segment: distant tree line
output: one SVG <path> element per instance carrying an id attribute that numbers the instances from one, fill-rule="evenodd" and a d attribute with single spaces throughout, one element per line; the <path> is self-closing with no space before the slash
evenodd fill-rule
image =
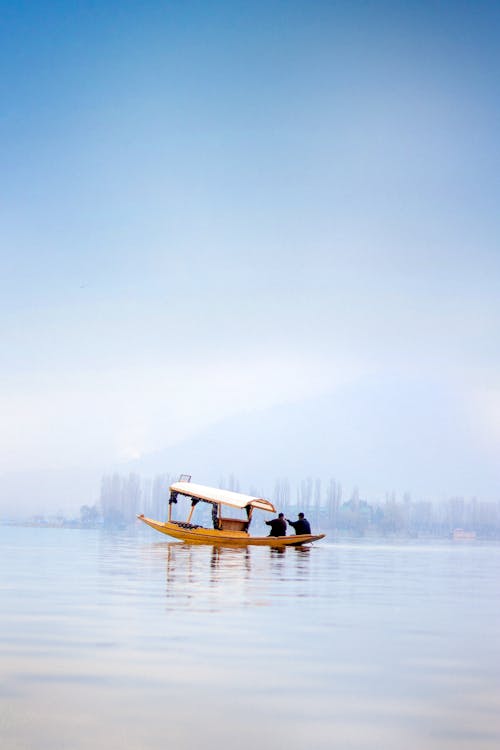
<path id="1" fill-rule="evenodd" d="M 360 536 L 370 534 L 443 537 L 458 528 L 474 532 L 481 538 L 500 539 L 500 501 L 488 502 L 455 497 L 441 503 L 419 500 L 413 501 L 408 492 L 398 499 L 395 493 L 387 493 L 383 499 L 369 501 L 360 497 L 358 489 L 353 490 L 348 499 L 344 499 L 341 483 L 332 478 L 325 482 L 318 478 L 307 477 L 292 485 L 286 477 L 278 479 L 270 496 L 277 509 L 290 517 L 302 510 L 316 529 Z M 102 476 L 99 501 L 93 506 L 82 506 L 80 513 L 82 526 L 103 525 L 109 527 L 123 527 L 134 522 L 138 513 L 161 520 L 166 518 L 170 483 L 177 481 L 177 476 L 162 474 L 146 480 L 133 472 L 126 476 L 115 474 Z M 234 474 L 219 479 L 218 486 L 230 490 L 247 492 L 252 495 L 269 497 L 269 495 L 256 487 L 242 488 Z"/>
<path id="2" fill-rule="evenodd" d="M 80 514 L 82 525 L 93 525 L 97 523 L 112 528 L 126 526 L 134 522 L 138 513 L 143 513 L 147 516 L 159 519 L 165 518 L 169 492 L 169 486 L 177 479 L 167 474 L 159 475 L 151 479 L 144 479 L 136 473 L 131 473 L 125 476 L 116 473 L 111 475 L 103 475 L 101 482 L 100 495 L 97 503 L 92 506 L 85 505 L 81 507 Z"/>

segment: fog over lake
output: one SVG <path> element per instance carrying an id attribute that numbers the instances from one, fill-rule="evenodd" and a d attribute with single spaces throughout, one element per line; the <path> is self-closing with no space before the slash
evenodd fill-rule
<path id="1" fill-rule="evenodd" d="M 209 485 L 233 471 L 247 488 L 253 484 L 269 492 L 278 477 L 334 477 L 349 493 L 355 485 L 369 501 L 387 491 L 432 500 L 477 496 L 478 501 L 498 501 L 500 434 L 499 162 L 498 155 L 500 16 L 496 3 L 418 2 L 291 2 L 117 3 L 113 0 L 67 7 L 43 1 L 9 6 L 0 29 L 4 113 L 1 119 L 0 340 L 0 513 L 73 512 L 96 501 L 103 473 L 190 473 Z"/>

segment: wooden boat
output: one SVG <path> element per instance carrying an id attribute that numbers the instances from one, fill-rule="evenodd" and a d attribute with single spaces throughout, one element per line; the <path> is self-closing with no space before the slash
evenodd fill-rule
<path id="1" fill-rule="evenodd" d="M 171 485 L 168 509 L 168 520 L 164 522 L 151 519 L 141 514 L 138 519 L 161 533 L 189 543 L 231 546 L 246 546 L 250 545 L 279 547 L 290 546 L 300 546 L 324 538 L 324 534 L 305 534 L 276 537 L 272 536 L 252 537 L 248 532 L 254 509 L 275 513 L 276 509 L 271 502 L 265 499 L 225 490 L 208 487 L 192 483 L 189 477 Z M 212 516 L 213 528 L 208 528 L 192 523 L 194 509 L 200 501 L 210 504 L 212 508 Z M 172 508 L 177 502 L 180 495 L 191 501 L 191 507 L 186 521 L 176 521 L 172 519 Z M 246 518 L 223 517 L 222 510 L 226 506 L 245 511 Z"/>

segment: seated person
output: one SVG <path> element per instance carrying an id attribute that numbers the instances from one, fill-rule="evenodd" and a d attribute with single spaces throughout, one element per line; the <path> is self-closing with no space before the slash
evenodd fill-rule
<path id="1" fill-rule="evenodd" d="M 264 522 L 272 528 L 268 536 L 280 537 L 278 536 L 286 536 L 286 521 L 283 513 L 279 513 L 278 517 L 269 521 Z"/>
<path id="2" fill-rule="evenodd" d="M 296 535 L 307 534 L 311 534 L 311 528 L 309 523 L 307 519 L 305 518 L 304 513 L 300 512 L 298 515 L 298 520 L 294 522 L 288 519 L 287 520 L 289 525 L 293 527 Z"/>

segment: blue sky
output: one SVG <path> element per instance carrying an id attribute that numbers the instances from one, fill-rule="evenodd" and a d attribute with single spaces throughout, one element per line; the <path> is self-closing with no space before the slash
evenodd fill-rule
<path id="1" fill-rule="evenodd" d="M 486 2 L 182 2 L 0 3 L 0 182 L 2 422 L 2 472 L 85 465 L 107 467 L 194 435 L 213 422 L 247 412 L 322 396 L 345 384 L 422 380 L 459 392 L 489 453 L 500 447 L 498 177 L 500 5 Z"/>

